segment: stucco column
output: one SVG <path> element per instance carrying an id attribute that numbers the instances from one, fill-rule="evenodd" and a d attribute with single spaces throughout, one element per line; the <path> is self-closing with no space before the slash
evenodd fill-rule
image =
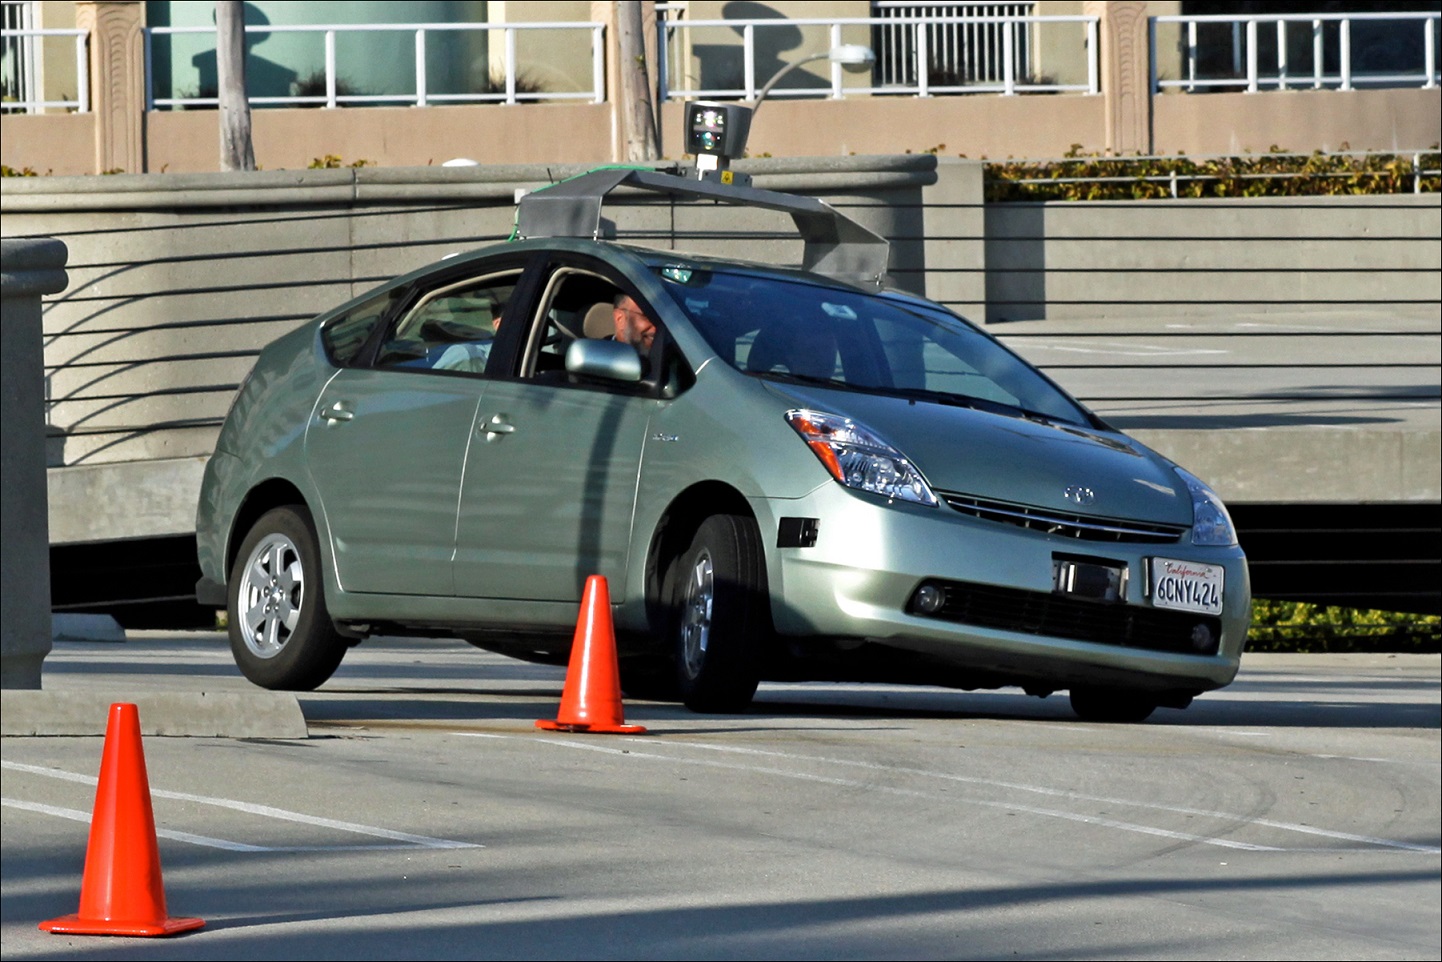
<path id="1" fill-rule="evenodd" d="M 145 105 L 144 49 L 143 42 L 144 4 L 138 0 L 80 0 L 76 4 L 76 25 L 90 32 L 89 54 L 93 110 L 95 114 L 95 173 L 114 171 L 145 173 L 144 117 Z"/>
<path id="2" fill-rule="evenodd" d="M 1142 0 L 1083 0 L 1083 14 L 1099 16 L 1100 80 L 1102 94 L 1105 100 L 1105 126 L 1106 148 L 1112 154 L 1152 153 L 1152 135 L 1148 4 Z"/>
<path id="3" fill-rule="evenodd" d="M 68 249 L 58 239 L 0 239 L 0 426 L 0 464 L 3 468 L 3 482 L 0 486 L 0 667 L 0 688 L 40 688 L 42 661 L 51 648 L 51 627 L 41 295 L 61 292 L 69 282 L 65 271 Z"/>

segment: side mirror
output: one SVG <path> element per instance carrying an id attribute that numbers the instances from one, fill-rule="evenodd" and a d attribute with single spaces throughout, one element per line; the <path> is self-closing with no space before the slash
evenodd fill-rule
<path id="1" fill-rule="evenodd" d="M 643 374 L 642 361 L 635 348 L 627 344 L 614 341 L 589 339 L 577 339 L 568 346 L 565 356 L 565 369 L 569 374 L 625 383 L 639 383 Z"/>

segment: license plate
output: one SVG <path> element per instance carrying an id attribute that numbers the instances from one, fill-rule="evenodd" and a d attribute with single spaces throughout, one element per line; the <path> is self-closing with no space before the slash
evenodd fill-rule
<path id="1" fill-rule="evenodd" d="M 1167 608 L 1215 615 L 1221 613 L 1225 572 L 1223 567 L 1201 563 L 1162 558 L 1149 558 L 1151 601 L 1155 607 Z"/>

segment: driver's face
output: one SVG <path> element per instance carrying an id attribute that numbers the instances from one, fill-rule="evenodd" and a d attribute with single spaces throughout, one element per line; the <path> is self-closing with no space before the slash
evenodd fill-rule
<path id="1" fill-rule="evenodd" d="M 656 331 L 655 325 L 631 298 L 625 296 L 614 309 L 615 339 L 620 342 L 630 344 L 642 353 L 649 352 L 655 337 Z"/>

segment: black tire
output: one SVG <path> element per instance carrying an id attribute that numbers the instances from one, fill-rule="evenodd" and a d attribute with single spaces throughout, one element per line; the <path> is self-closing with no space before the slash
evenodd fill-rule
<path id="1" fill-rule="evenodd" d="M 1100 688 L 1080 688 L 1070 690 L 1069 697 L 1072 708 L 1079 717 L 1086 721 L 1110 723 L 1139 723 L 1149 717 L 1158 707 L 1158 702 L 1140 694 L 1123 690 Z"/>
<path id="2" fill-rule="evenodd" d="M 749 706 L 759 682 L 761 651 L 771 632 L 764 560 L 759 533 L 752 518 L 723 514 L 709 517 L 699 526 L 688 548 L 674 561 L 667 578 L 672 612 L 677 686 L 682 702 L 693 711 L 715 713 L 739 712 Z"/>
<path id="3" fill-rule="evenodd" d="M 246 678 L 265 689 L 309 692 L 323 683 L 335 672 L 348 648 L 348 642 L 337 633 L 326 606 L 318 543 L 308 511 L 299 505 L 276 507 L 262 516 L 251 529 L 239 548 L 228 586 L 228 622 L 230 642 L 235 661 Z"/>

